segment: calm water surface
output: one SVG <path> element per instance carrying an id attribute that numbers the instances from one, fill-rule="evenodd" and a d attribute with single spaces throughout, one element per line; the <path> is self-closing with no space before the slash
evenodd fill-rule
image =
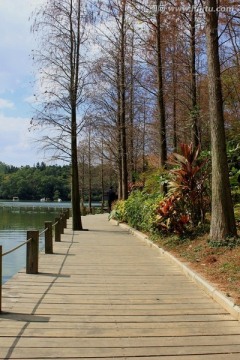
<path id="1" fill-rule="evenodd" d="M 23 242 L 27 240 L 27 230 L 36 230 L 43 231 L 45 226 L 44 221 L 54 221 L 63 209 L 72 207 L 70 203 L 60 203 L 20 202 L 4 202 L 0 201 L 0 243 L 3 247 L 3 253 L 13 248 Z M 3 257 L 3 283 L 7 281 L 11 277 L 26 265 L 26 246 L 24 246 L 10 254 Z M 44 233 L 40 238 L 40 248 L 43 248 Z"/>

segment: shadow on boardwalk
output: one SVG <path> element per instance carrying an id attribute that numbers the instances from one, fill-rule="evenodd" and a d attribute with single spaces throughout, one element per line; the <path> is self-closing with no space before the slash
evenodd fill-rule
<path id="1" fill-rule="evenodd" d="M 123 229 L 107 221 L 107 214 L 83 217 L 83 225 L 91 231 L 85 232 L 73 232 L 70 228 L 70 221 L 61 242 L 54 244 L 54 255 L 41 254 L 39 275 L 27 275 L 22 271 L 4 285 L 3 302 L 4 313 L 0 316 L 0 359 L 102 359 L 151 360 L 155 359 L 174 360 L 214 360 L 229 359 L 240 360 L 240 323 L 210 298 L 180 271 L 179 267 L 155 249 L 150 247 Z"/>

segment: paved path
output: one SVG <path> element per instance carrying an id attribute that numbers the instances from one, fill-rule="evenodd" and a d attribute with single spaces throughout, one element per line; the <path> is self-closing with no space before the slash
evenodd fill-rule
<path id="1" fill-rule="evenodd" d="M 83 225 L 91 231 L 85 232 L 73 232 L 68 228 L 62 238 L 62 243 L 54 243 L 54 255 L 40 254 L 40 275 L 27 275 L 23 272 L 19 273 L 4 286 L 3 297 L 3 313 L 0 317 L 0 359 L 66 359 L 165 360 L 240 360 L 240 323 L 232 318 L 229 314 L 182 274 L 178 267 L 155 249 L 149 247 L 142 241 L 131 235 L 125 230 L 107 221 L 106 214 L 83 217 Z"/>

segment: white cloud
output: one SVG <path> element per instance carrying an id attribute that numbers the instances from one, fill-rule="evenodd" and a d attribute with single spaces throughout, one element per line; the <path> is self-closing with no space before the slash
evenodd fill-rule
<path id="1" fill-rule="evenodd" d="M 14 103 L 11 102 L 11 101 L 4 99 L 0 98 L 0 109 L 7 108 L 12 108 L 14 107 Z"/>
<path id="2" fill-rule="evenodd" d="M 30 31 L 31 23 L 29 19 L 34 8 L 46 0 L 0 0 L 0 31 L 1 35 L 0 48 L 1 57 L 0 90 L 1 93 L 19 88 L 24 81 L 31 75 L 32 70 L 31 51 L 34 47 L 34 39 Z"/>
<path id="3" fill-rule="evenodd" d="M 28 96 L 24 98 L 24 102 L 28 103 L 29 104 L 36 104 L 36 97 L 33 95 L 29 96 Z"/>
<path id="4" fill-rule="evenodd" d="M 29 119 L 25 118 L 17 117 L 8 117 L 1 113 L 0 114 L 0 136 L 7 135 L 9 132 L 9 135 L 13 135 L 16 134 L 20 135 L 27 130 L 27 126 L 29 126 Z M 13 132 L 14 134 L 11 133 Z"/>
<path id="5" fill-rule="evenodd" d="M 35 46 L 33 37 L 30 31 L 31 21 L 29 21 L 32 12 L 37 6 L 46 2 L 46 0 L 0 0 L 0 32 L 1 36 L 0 47 L 1 60 L 0 79 L 0 161 L 17 166 L 26 165 L 32 165 L 38 161 L 40 156 L 37 152 L 31 138 L 33 134 L 29 133 L 30 120 L 31 114 L 28 119 L 25 115 L 29 113 L 29 103 L 23 100 L 30 96 L 31 92 L 31 88 L 29 84 L 32 78 L 32 63 L 30 55 L 32 50 Z"/>
<path id="6" fill-rule="evenodd" d="M 23 165 L 32 165 L 42 159 L 37 159 L 41 156 L 37 152 L 32 141 L 32 136 L 29 130 L 30 125 L 30 121 L 28 118 L 14 117 L 8 117 L 0 113 L 0 161 L 10 165 L 20 166 Z"/>

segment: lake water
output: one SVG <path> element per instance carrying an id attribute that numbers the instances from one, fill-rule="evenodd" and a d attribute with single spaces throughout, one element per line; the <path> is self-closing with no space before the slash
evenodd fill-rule
<path id="1" fill-rule="evenodd" d="M 45 226 L 45 221 L 54 221 L 63 209 L 72 207 L 69 201 L 68 203 L 63 202 L 57 203 L 41 202 L 6 202 L 0 201 L 0 243 L 3 247 L 3 254 L 21 243 L 27 240 L 27 230 L 36 230 L 43 231 Z M 11 277 L 21 269 L 26 267 L 26 246 L 22 246 L 22 247 L 10 254 L 3 257 L 3 283 L 7 281 Z M 40 238 L 40 248 L 44 248 L 44 233 Z"/>

